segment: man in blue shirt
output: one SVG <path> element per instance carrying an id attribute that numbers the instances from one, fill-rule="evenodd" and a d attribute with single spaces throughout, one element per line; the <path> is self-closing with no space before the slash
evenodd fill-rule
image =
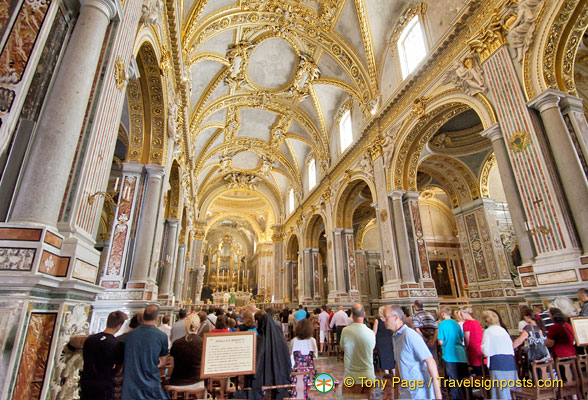
<path id="1" fill-rule="evenodd" d="M 442 399 L 437 365 L 430 351 L 420 335 L 414 330 L 408 327 L 404 323 L 404 313 L 400 307 L 396 306 L 387 306 L 384 313 L 386 327 L 394 332 L 393 340 L 394 342 L 394 357 L 397 362 L 396 366 L 401 380 L 401 384 L 399 388 L 399 398 L 408 399 Z M 408 383 L 413 383 L 412 387 L 408 386 Z"/>
<path id="2" fill-rule="evenodd" d="M 156 322 L 158 318 L 159 309 L 158 305 L 148 305 L 145 309 L 143 316 L 143 324 L 126 335 L 125 344 L 124 372 L 122 400 L 156 400 L 169 399 L 169 395 L 161 388 L 159 367 L 167 363 L 168 347 L 168 337 L 156 327 Z"/>
<path id="3" fill-rule="evenodd" d="M 299 309 L 294 314 L 296 321 L 297 322 L 307 317 L 307 314 L 302 305 L 299 305 Z"/>
<path id="4" fill-rule="evenodd" d="M 464 334 L 462 329 L 456 321 L 451 318 L 451 308 L 447 306 L 440 307 L 440 313 L 442 320 L 438 326 L 438 339 L 439 343 L 442 347 L 442 357 L 445 363 L 447 379 L 461 381 L 468 377 L 467 356 L 463 344 Z M 465 398 L 465 393 L 463 393 L 459 385 L 455 384 L 450 389 L 451 399 L 461 399 Z"/>

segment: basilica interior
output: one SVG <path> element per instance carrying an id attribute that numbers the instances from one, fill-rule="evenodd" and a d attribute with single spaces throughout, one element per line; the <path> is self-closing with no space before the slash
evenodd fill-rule
<path id="1" fill-rule="evenodd" d="M 421 299 L 427 307 L 470 305 L 478 316 L 487 304 L 496 309 L 509 328 L 516 329 L 521 304 L 542 308 L 560 294 L 576 298 L 577 289 L 588 286 L 588 8 L 586 0 L 122 0 L 13 0 L 0 3 L 0 399 L 70 399 L 74 372 L 65 354 L 70 336 L 103 330 L 109 312 L 119 309 L 129 313 L 158 302 L 164 315 L 222 302 L 227 293 L 236 296 L 236 304 L 332 306 L 362 303 L 372 315 L 383 304 L 409 305 Z"/>

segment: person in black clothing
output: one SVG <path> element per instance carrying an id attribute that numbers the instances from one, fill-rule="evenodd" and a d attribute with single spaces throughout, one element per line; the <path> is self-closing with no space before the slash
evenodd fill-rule
<path id="1" fill-rule="evenodd" d="M 122 365 L 124 356 L 124 348 L 122 343 L 116 339 L 114 335 L 121 327 L 127 318 L 126 314 L 120 311 L 115 311 L 109 314 L 107 321 L 107 327 L 103 332 L 91 335 L 85 340 L 83 347 L 83 355 L 84 365 L 81 373 L 80 384 L 81 391 L 80 400 L 111 400 L 115 398 L 115 384 L 114 380 L 116 367 Z"/>
<path id="2" fill-rule="evenodd" d="M 251 383 L 251 389 L 248 394 L 249 400 L 260 400 L 264 398 L 261 390 L 262 386 L 274 386 L 290 384 L 291 363 L 288 346 L 282 332 L 266 313 L 260 310 L 255 316 L 258 321 L 258 331 L 256 365 L 256 372 Z M 275 400 L 280 400 L 289 396 L 288 389 L 273 389 L 270 394 L 271 398 Z"/>
<path id="3" fill-rule="evenodd" d="M 284 324 L 288 324 L 288 318 L 290 313 L 288 307 L 286 307 L 282 310 L 281 315 L 281 322 Z"/>

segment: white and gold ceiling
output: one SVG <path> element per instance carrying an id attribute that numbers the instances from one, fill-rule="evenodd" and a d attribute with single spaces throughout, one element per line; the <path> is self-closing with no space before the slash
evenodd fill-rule
<path id="1" fill-rule="evenodd" d="M 292 187 L 300 200 L 305 189 L 305 174 L 308 161 L 314 157 L 319 173 L 325 172 L 338 155 L 337 124 L 343 110 L 353 108 L 354 127 L 359 131 L 390 93 L 390 40 L 404 12 L 413 4 L 406 0 L 327 0 L 315 1 L 293 0 L 185 0 L 179 4 L 183 58 L 188 67 L 191 88 L 189 102 L 190 157 L 194 164 L 193 177 L 197 193 L 199 217 L 214 223 L 232 216 L 243 215 L 242 204 L 253 204 L 260 200 L 267 205 L 264 216 L 254 205 L 245 215 L 253 231 L 263 233 L 258 240 L 269 240 L 271 225 L 284 221 L 288 190 Z M 464 3 L 452 0 L 453 16 Z M 426 2 L 439 11 L 437 2 Z M 266 224 L 256 224 L 257 219 L 262 219 Z M 448 26 L 435 28 L 446 30 Z"/>
<path id="2" fill-rule="evenodd" d="M 183 6 L 183 50 L 185 59 L 190 68 L 192 87 L 191 95 L 190 130 L 195 169 L 194 174 L 201 199 L 222 185 L 228 190 L 242 188 L 260 192 L 275 201 L 281 213 L 289 187 L 301 194 L 303 185 L 303 173 L 310 154 L 325 168 L 329 163 L 331 137 L 339 109 L 353 98 L 356 106 L 366 112 L 378 98 L 378 69 L 395 16 L 403 10 L 407 2 L 386 0 L 308 1 L 243 1 L 210 0 L 206 1 L 184 1 Z"/>

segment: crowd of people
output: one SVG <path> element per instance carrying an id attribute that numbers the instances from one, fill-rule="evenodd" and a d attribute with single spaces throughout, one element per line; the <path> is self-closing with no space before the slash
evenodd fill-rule
<path id="1" fill-rule="evenodd" d="M 406 307 L 392 306 L 380 307 L 377 317 L 368 323 L 364 306 L 356 304 L 346 311 L 341 305 L 335 312 L 328 307 L 318 308 L 310 312 L 301 305 L 297 310 L 282 309 L 278 314 L 274 308 L 259 310 L 252 305 L 238 309 L 209 308 L 188 314 L 183 310 L 179 311 L 177 321 L 171 325 L 169 316 L 162 316 L 159 327 L 159 306 L 150 305 L 132 317 L 125 332 L 115 337 L 128 318 L 122 311 L 112 312 L 108 317 L 104 331 L 87 337 L 83 345 L 84 366 L 80 378 L 81 399 L 167 399 L 170 389 L 205 389 L 204 381 L 200 377 L 204 333 L 255 332 L 257 339 L 256 374 L 244 377 L 244 387 L 250 388 L 239 398 L 263 399 L 262 386 L 286 385 L 291 382 L 291 372 L 299 370 L 316 371 L 315 360 L 321 355 L 326 355 L 326 344 L 333 335 L 343 353 L 344 378 L 351 378 L 355 384 L 343 386 L 343 392 L 369 396 L 375 388 L 364 381 L 376 379 L 376 371 L 380 370 L 385 378 L 398 377 L 402 380 L 423 381 L 424 385 L 398 385 L 399 398 L 425 399 L 442 398 L 442 380 L 438 379 L 440 369 L 447 380 L 460 382 L 473 376 L 486 376 L 493 380 L 516 380 L 519 376 L 515 353 L 520 346 L 524 347 L 529 370 L 533 361 L 577 355 L 572 326 L 569 322 L 570 310 L 553 307 L 539 314 L 529 307 L 521 307 L 518 337 L 511 338 L 497 311 L 488 309 L 482 312 L 480 321 L 475 318 L 471 307 L 462 307 L 457 311 L 445 305 L 434 311 L 424 309 L 422 301 L 415 301 L 411 317 Z M 467 398 L 466 389 L 454 384 L 446 391 L 453 400 Z M 491 387 L 491 398 L 510 399 L 510 387 Z M 160 368 L 166 366 L 172 371 L 167 387 L 162 389 Z M 588 290 L 581 289 L 579 296 L 584 303 L 580 315 L 588 316 Z M 289 397 L 288 390 L 280 387 L 271 396 L 278 399 Z M 310 382 L 311 374 L 304 377 L 306 383 Z"/>

